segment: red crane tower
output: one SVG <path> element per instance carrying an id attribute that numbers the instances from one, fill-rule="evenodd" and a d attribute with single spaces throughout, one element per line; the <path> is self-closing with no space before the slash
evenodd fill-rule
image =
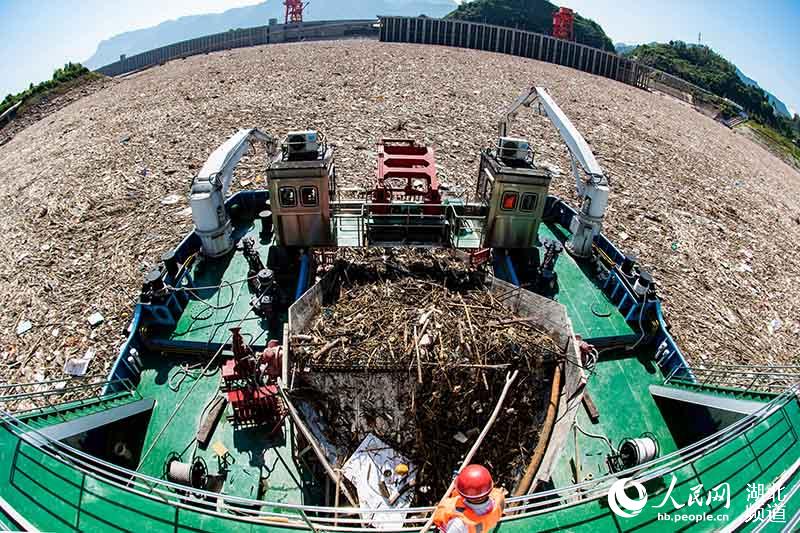
<path id="1" fill-rule="evenodd" d="M 574 13 L 570 8 L 560 7 L 553 15 L 553 36 L 557 38 L 572 41 L 574 40 Z"/>
<path id="2" fill-rule="evenodd" d="M 285 23 L 299 23 L 303 22 L 303 12 L 308 3 L 304 4 L 302 0 L 285 0 L 284 5 L 286 6 L 285 17 Z"/>

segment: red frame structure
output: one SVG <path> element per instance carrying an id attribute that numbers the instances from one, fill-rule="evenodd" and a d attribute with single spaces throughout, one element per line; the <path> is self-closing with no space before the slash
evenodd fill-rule
<path id="1" fill-rule="evenodd" d="M 267 377 L 276 378 L 280 375 L 281 365 L 281 347 L 279 342 L 271 339 L 266 350 L 257 357 L 250 346 L 245 343 L 240 331 L 240 327 L 231 327 L 233 356 L 222 365 L 222 376 L 227 398 L 233 410 L 233 418 L 235 426 L 255 426 L 263 424 L 273 424 L 273 433 L 285 416 L 283 406 L 276 384 L 272 383 L 261 384 L 256 382 L 257 370 L 260 362 L 264 362 Z"/>
<path id="2" fill-rule="evenodd" d="M 560 7 L 553 15 L 553 36 L 557 38 L 572 41 L 574 41 L 574 13 L 570 8 Z"/>
<path id="3" fill-rule="evenodd" d="M 307 4 L 304 4 L 302 0 L 285 0 L 284 5 L 286 6 L 285 15 L 285 23 L 299 23 L 303 22 L 303 13 L 304 9 Z"/>
<path id="4" fill-rule="evenodd" d="M 233 418 L 235 426 L 258 426 L 264 424 L 272 425 L 271 433 L 275 431 L 285 416 L 282 402 L 276 385 L 253 386 L 227 391 L 226 395 L 233 411 Z"/>
<path id="5" fill-rule="evenodd" d="M 422 199 L 425 204 L 440 204 L 442 200 L 438 182 L 434 152 L 432 148 L 420 145 L 410 139 L 391 139 L 385 138 L 378 145 L 378 157 L 377 184 L 371 193 L 372 202 L 378 204 L 389 204 L 394 200 L 408 201 Z M 377 205 L 372 208 L 372 213 L 383 214 L 389 212 L 389 205 Z M 405 180 L 405 184 L 402 188 L 394 187 L 387 180 Z M 425 214 L 438 214 L 440 208 L 431 206 L 424 209 Z M 423 188 L 416 188 L 422 182 Z"/>

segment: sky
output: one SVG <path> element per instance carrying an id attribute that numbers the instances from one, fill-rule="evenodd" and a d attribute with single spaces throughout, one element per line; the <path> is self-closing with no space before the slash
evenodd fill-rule
<path id="1" fill-rule="evenodd" d="M 614 0 L 556 0 L 552 3 L 572 8 L 582 15 L 598 22 L 613 41 L 634 44 L 675 40 L 697 43 L 699 33 L 701 41 L 737 65 L 740 70 L 785 103 L 794 114 L 800 112 L 800 23 L 800 0 L 664 0 L 658 1 L 642 0 L 636 1 Z"/>
<path id="2" fill-rule="evenodd" d="M 258 0 L 0 0 L 0 85 L 0 101 L 6 94 L 19 92 L 30 84 L 51 78 L 54 69 L 69 61 L 82 63 L 92 55 L 101 41 L 128 31 L 154 26 L 164 21 L 188 15 L 222 12 L 231 8 L 257 4 Z"/>
<path id="3" fill-rule="evenodd" d="M 797 113 L 800 108 L 800 0 L 572 0 L 550 0 L 557 4 L 573 8 L 581 14 L 598 22 L 614 42 L 637 43 L 680 39 L 689 42 L 697 42 L 699 32 L 702 41 L 738 65 L 744 73 L 774 94 Z M 84 61 L 92 55 L 100 41 L 124 32 L 147 27 L 181 16 L 225 11 L 230 8 L 259 3 L 256 0 L 0 0 L 0 94 L 0 100 L 6 94 L 22 90 L 30 83 L 48 79 L 55 68 L 69 61 Z M 316 2 L 347 2 L 347 0 L 312 0 Z"/>

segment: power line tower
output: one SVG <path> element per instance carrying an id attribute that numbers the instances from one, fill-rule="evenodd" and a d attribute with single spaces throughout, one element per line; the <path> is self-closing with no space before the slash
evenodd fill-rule
<path id="1" fill-rule="evenodd" d="M 286 8 L 285 15 L 285 24 L 294 23 L 299 23 L 303 22 L 303 12 L 308 3 L 307 1 L 304 5 L 303 0 L 285 0 L 284 4 Z"/>

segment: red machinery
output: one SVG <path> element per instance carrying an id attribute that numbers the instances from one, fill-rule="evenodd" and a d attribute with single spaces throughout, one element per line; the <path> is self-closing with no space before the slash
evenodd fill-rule
<path id="1" fill-rule="evenodd" d="M 255 377 L 257 363 L 252 349 L 244 343 L 239 327 L 231 328 L 232 336 L 232 346 L 234 357 L 228 360 L 223 364 L 222 371 L 222 375 L 223 381 L 227 389 L 231 390 L 245 386 L 247 382 Z"/>
<path id="2" fill-rule="evenodd" d="M 574 40 L 574 13 L 570 8 L 560 7 L 553 15 L 553 36 L 557 38 L 572 41 Z"/>
<path id="3" fill-rule="evenodd" d="M 240 332 L 240 328 L 231 328 L 234 357 L 223 363 L 222 376 L 227 398 L 232 407 L 234 424 L 238 426 L 255 426 L 265 424 L 273 424 L 273 430 L 278 428 L 284 416 L 284 409 L 275 380 L 280 376 L 282 363 L 282 348 L 278 342 L 273 340 L 268 343 L 268 347 L 260 354 L 255 354 L 251 348 L 245 344 Z"/>
<path id="4" fill-rule="evenodd" d="M 303 12 L 308 3 L 304 4 L 302 0 L 285 0 L 284 5 L 286 6 L 285 17 L 285 23 L 299 23 L 303 22 Z"/>
<path id="5" fill-rule="evenodd" d="M 372 205 L 371 212 L 377 214 L 387 214 L 390 210 L 389 204 L 394 200 L 405 201 L 422 200 L 424 204 L 436 204 L 422 209 L 426 215 L 440 214 L 441 210 L 440 206 L 442 199 L 436 174 L 436 166 L 433 148 L 419 145 L 412 139 L 383 139 L 378 145 L 377 187 L 371 191 L 371 199 L 374 204 L 387 204 L 385 205 Z"/>
<path id="6" fill-rule="evenodd" d="M 277 385 L 265 385 L 257 387 L 251 386 L 241 389 L 232 390 L 227 392 L 227 398 L 233 409 L 233 418 L 235 426 L 259 426 L 263 424 L 272 424 L 272 429 L 271 433 L 277 430 L 284 417 L 283 408 L 283 403 L 280 397 Z"/>

